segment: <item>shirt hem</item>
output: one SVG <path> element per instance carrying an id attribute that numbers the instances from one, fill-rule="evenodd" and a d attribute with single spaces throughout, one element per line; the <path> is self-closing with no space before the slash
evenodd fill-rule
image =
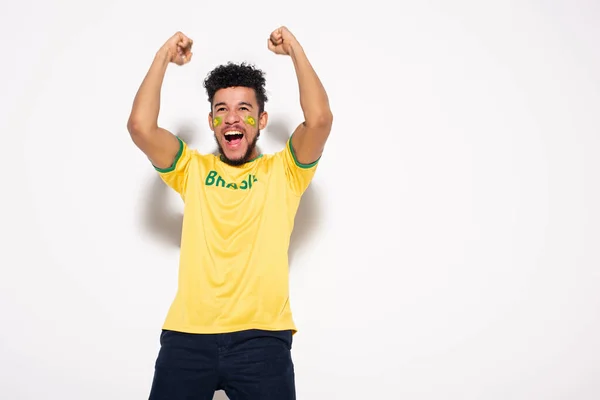
<path id="1" fill-rule="evenodd" d="M 261 330 L 274 331 L 291 330 L 293 334 L 297 333 L 297 329 L 295 325 L 285 324 L 276 325 L 270 324 L 247 324 L 228 326 L 184 326 L 173 324 L 165 323 L 161 326 L 163 330 L 167 330 L 193 334 L 216 334 L 229 333 L 255 329 Z"/>

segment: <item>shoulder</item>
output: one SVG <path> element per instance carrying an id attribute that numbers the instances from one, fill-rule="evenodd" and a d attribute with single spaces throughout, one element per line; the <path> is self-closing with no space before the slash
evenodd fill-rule
<path id="1" fill-rule="evenodd" d="M 189 144 L 177 136 L 179 143 L 179 149 L 174 158 L 172 165 L 166 168 L 162 168 L 154 167 L 157 171 L 163 174 L 167 174 L 179 171 L 180 172 L 187 170 L 190 164 L 209 164 L 214 161 L 215 157 L 212 153 L 202 153 L 197 149 L 189 146 Z"/>

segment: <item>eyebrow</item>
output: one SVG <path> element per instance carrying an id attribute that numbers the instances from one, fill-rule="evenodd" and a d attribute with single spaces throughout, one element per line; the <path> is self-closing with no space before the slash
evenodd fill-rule
<path id="1" fill-rule="evenodd" d="M 251 108 L 253 108 L 253 105 L 247 102 L 241 102 L 237 104 L 240 105 L 245 105 Z M 215 108 L 221 106 L 226 106 L 225 102 L 219 102 L 214 105 Z"/>

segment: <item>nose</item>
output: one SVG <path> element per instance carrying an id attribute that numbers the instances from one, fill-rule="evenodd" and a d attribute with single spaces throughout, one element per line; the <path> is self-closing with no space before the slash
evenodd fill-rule
<path id="1" fill-rule="evenodd" d="M 227 124 L 234 124 L 240 122 L 240 117 L 235 110 L 232 110 L 228 112 L 227 113 L 225 117 L 224 120 Z"/>

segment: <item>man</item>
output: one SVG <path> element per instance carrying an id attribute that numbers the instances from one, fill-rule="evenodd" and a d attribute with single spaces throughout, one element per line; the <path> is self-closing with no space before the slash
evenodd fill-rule
<path id="1" fill-rule="evenodd" d="M 332 126 L 332 114 L 326 92 L 297 39 L 283 26 L 271 32 L 267 45 L 274 54 L 290 56 L 298 79 L 300 100 L 305 120 L 294 130 L 283 150 L 271 155 L 259 154 L 255 144 L 267 123 L 265 80 L 263 72 L 249 65 L 229 63 L 219 66 L 209 73 L 204 83 L 211 109 L 208 115 L 208 123 L 218 146 L 219 155 L 203 154 L 189 148 L 184 141 L 157 124 L 162 83 L 168 64 L 184 65 L 191 61 L 193 40 L 178 32 L 160 48 L 135 98 L 128 124 L 128 130 L 134 143 L 148 158 L 164 182 L 179 193 L 184 202 L 184 218 L 181 245 L 178 289 L 163 326 L 150 396 L 151 400 L 212 399 L 215 391 L 223 389 L 231 400 L 295 400 L 294 368 L 291 357 L 292 336 L 296 331 L 291 312 L 288 289 L 288 245 L 300 199 L 313 177 Z"/>

